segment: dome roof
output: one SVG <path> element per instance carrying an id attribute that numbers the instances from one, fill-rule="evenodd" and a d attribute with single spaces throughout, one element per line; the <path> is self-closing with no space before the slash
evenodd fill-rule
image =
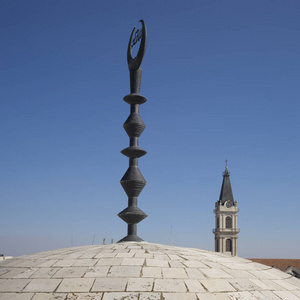
<path id="1" fill-rule="evenodd" d="M 300 281 L 290 275 L 270 267 L 237 257 L 228 256 L 223 254 L 196 249 L 161 245 L 143 242 L 127 242 L 115 244 L 69 248 L 33 254 L 6 260 L 0 263 L 0 299 L 41 300 L 53 299 L 60 300 L 80 300 L 84 299 L 105 300 L 119 299 L 142 300 L 178 300 L 190 299 L 197 300 L 227 300 L 242 299 L 247 300 L 278 299 L 300 299 Z"/>

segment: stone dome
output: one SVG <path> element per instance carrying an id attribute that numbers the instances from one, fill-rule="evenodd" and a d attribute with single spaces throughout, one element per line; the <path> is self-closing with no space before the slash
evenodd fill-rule
<path id="1" fill-rule="evenodd" d="M 115 244 L 68 248 L 28 255 L 6 260 L 0 263 L 0 299 L 31 300 L 46 300 L 50 299 L 63 300 L 80 300 L 84 299 L 105 300 L 119 299 L 142 300 L 233 300 L 237 299 L 250 300 L 261 300 L 265 299 L 287 300 L 300 299 L 300 280 L 276 269 L 244 259 L 213 252 L 196 249 L 162 245 L 143 242 L 126 242 Z"/>

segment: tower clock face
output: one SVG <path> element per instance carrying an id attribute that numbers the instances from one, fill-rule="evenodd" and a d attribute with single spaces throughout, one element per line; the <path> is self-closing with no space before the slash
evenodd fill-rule
<path id="1" fill-rule="evenodd" d="M 232 203 L 229 201 L 226 202 L 226 207 L 229 208 L 232 206 Z"/>

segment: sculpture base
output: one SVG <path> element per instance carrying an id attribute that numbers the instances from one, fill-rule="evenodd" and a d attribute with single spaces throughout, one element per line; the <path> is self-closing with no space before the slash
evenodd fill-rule
<path id="1" fill-rule="evenodd" d="M 122 239 L 118 241 L 118 243 L 123 242 L 138 242 L 145 241 L 136 235 L 128 235 Z"/>

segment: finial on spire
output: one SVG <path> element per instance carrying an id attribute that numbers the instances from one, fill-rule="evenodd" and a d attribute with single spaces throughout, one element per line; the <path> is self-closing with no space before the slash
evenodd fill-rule
<path id="1" fill-rule="evenodd" d="M 227 163 L 228 163 L 227 159 L 225 160 L 226 166 L 225 166 L 227 169 Z"/>

